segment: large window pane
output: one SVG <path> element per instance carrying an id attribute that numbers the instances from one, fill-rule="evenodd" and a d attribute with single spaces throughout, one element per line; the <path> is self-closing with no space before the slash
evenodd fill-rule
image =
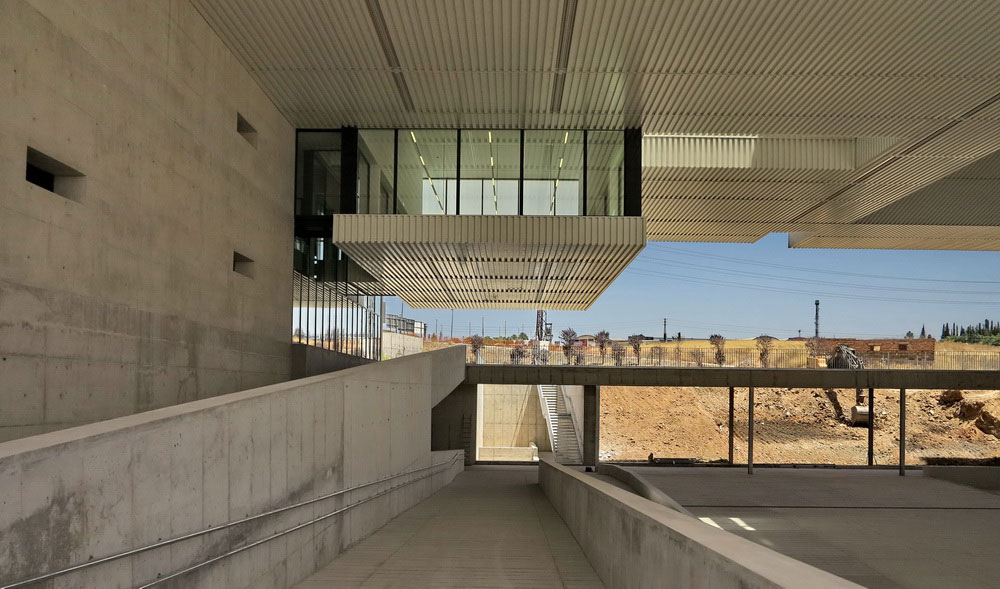
<path id="1" fill-rule="evenodd" d="M 623 172 L 624 150 L 624 133 L 620 131 L 588 131 L 587 176 L 587 214 L 595 216 L 617 216 L 623 214 L 624 176 Z"/>
<path id="2" fill-rule="evenodd" d="M 517 214 L 517 184 L 520 168 L 520 130 L 462 130 L 461 176 L 462 180 L 462 201 L 461 214 Z M 474 197 L 465 195 L 467 185 L 471 192 L 479 198 L 478 205 L 472 202 Z"/>
<path id="3" fill-rule="evenodd" d="M 340 213 L 341 165 L 341 132 L 302 132 L 298 134 L 296 166 L 296 186 L 295 213 L 302 215 L 320 215 Z"/>
<path id="4" fill-rule="evenodd" d="M 393 144 L 395 134 L 393 130 L 360 130 L 358 142 L 358 213 L 384 214 L 393 212 Z"/>
<path id="5" fill-rule="evenodd" d="M 457 134 L 455 130 L 404 130 L 399 131 L 398 162 L 398 182 L 399 214 L 454 214 L 456 209 L 456 182 Z"/>
<path id="6" fill-rule="evenodd" d="M 546 131 L 525 131 L 524 162 L 524 215 L 582 215 L 583 139 L 583 131 L 550 130 Z"/>

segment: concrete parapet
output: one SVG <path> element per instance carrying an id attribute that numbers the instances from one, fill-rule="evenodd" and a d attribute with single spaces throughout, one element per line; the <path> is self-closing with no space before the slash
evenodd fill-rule
<path id="1" fill-rule="evenodd" d="M 924 475 L 978 488 L 991 491 L 1000 490 L 1000 467 L 992 466 L 955 466 L 929 465 L 922 468 Z"/>
<path id="2" fill-rule="evenodd" d="M 466 382 L 472 384 L 537 384 L 616 386 L 780 387 L 825 388 L 928 389 L 991 390 L 1000 388 L 1000 372 L 987 370 L 891 370 L 885 369 L 869 370 L 778 368 L 682 367 L 618 367 L 507 365 L 482 365 L 468 364 L 466 370 Z"/>
<path id="3" fill-rule="evenodd" d="M 431 406 L 462 382 L 463 353 L 448 349 L 352 368 L 328 374 L 207 399 L 0 444 L 0 585 L 210 529 L 217 530 L 59 576 L 58 587 L 135 587 L 302 524 L 309 524 L 179 578 L 184 587 L 288 587 L 442 486 L 463 468 L 461 451 L 431 453 Z M 227 524 L 342 491 L 325 499 L 233 526 Z M 321 516 L 354 504 L 358 506 L 316 522 Z"/>
<path id="4" fill-rule="evenodd" d="M 640 476 L 617 465 L 602 463 L 597 465 L 596 471 L 600 474 L 613 477 L 626 485 L 639 495 L 653 502 L 690 516 L 692 515 L 689 511 L 657 487 Z"/>
<path id="5" fill-rule="evenodd" d="M 702 587 L 747 589 L 781 587 L 844 588 L 860 586 L 846 580 L 704 523 L 593 477 L 558 464 L 548 455 L 540 459 L 539 481 L 546 495 L 578 541 L 595 570 L 607 586 L 618 588 Z"/>

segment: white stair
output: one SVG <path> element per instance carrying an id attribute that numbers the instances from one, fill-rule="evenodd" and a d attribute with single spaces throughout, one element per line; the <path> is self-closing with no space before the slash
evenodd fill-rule
<path id="1" fill-rule="evenodd" d="M 571 414 L 567 410 L 563 393 L 561 387 L 554 385 L 539 385 L 539 391 L 545 405 L 542 409 L 547 412 L 551 439 L 556 461 L 562 464 L 582 464 L 582 459 L 581 449 Z"/>

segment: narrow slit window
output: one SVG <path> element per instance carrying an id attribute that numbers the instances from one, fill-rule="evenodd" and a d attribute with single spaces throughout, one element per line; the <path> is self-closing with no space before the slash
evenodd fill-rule
<path id="1" fill-rule="evenodd" d="M 233 251 L 233 271 L 248 277 L 250 278 L 254 278 L 254 263 L 252 259 L 238 252 Z"/>
<path id="2" fill-rule="evenodd" d="M 75 169 L 28 146 L 26 156 L 25 180 L 39 187 L 74 201 L 78 201 L 82 199 L 85 187 L 85 176 Z"/>
<path id="3" fill-rule="evenodd" d="M 257 131 L 246 119 L 242 114 L 237 113 L 237 132 L 250 144 L 255 147 L 257 146 Z"/>

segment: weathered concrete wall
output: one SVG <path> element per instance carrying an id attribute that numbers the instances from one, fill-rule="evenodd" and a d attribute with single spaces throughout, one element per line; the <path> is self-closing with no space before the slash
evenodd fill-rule
<path id="1" fill-rule="evenodd" d="M 479 398 L 477 385 L 462 384 L 434 406 L 432 412 L 431 449 L 437 451 L 460 449 L 465 451 L 466 464 L 473 464 L 478 458 L 478 444 L 477 432 L 482 430 L 477 425 L 477 416 L 482 414 L 477 403 Z M 458 354 L 464 358 L 465 347 L 457 347 L 444 348 L 450 350 L 458 350 Z"/>
<path id="2" fill-rule="evenodd" d="M 291 344 L 291 355 L 290 362 L 292 379 L 304 378 L 371 363 L 372 360 L 304 344 Z"/>
<path id="3" fill-rule="evenodd" d="M 419 337 L 392 332 L 382 331 L 382 355 L 384 359 L 396 358 L 401 356 L 419 353 L 424 350 L 423 339 Z"/>
<path id="4" fill-rule="evenodd" d="M 0 272 L 0 441 L 287 380 L 289 372 L 294 131 L 187 0 L 92 1 L 84 2 L 6 1 L 0 12 Z M 29 146 L 83 173 L 83 192 L 74 201 L 24 180 Z M 253 278 L 233 271 L 234 250 L 253 259 Z M 238 111 L 256 128 L 255 146 L 236 131 Z"/>
<path id="5" fill-rule="evenodd" d="M 946 480 L 956 483 L 993 491 L 1000 490 L 1000 467 L 992 466 L 954 466 L 928 465 L 922 467 L 923 475 Z"/>
<path id="6" fill-rule="evenodd" d="M 458 459 L 435 476 L 400 488 L 352 510 L 235 555 L 178 580 L 177 587 L 287 587 L 450 480 L 462 467 L 460 454 L 431 456 L 431 407 L 460 383 L 465 373 L 461 348 L 422 354 L 194 402 L 0 444 L 0 584 L 154 543 L 421 467 L 452 457 Z M 58 587 L 132 587 L 222 553 L 237 544 L 246 544 L 386 490 L 398 481 L 389 481 L 277 515 L 59 577 Z"/>
<path id="7" fill-rule="evenodd" d="M 833 588 L 856 588 L 860 586 L 685 515 L 588 475 L 560 465 L 548 455 L 540 458 L 539 481 L 546 495 L 576 538 L 594 569 L 609 588 L 734 588 L 744 589 L 790 587 Z"/>
<path id="8" fill-rule="evenodd" d="M 551 447 L 547 427 L 541 408 L 536 387 L 531 385 L 483 385 L 482 390 L 482 434 L 481 447 L 528 447 L 530 443 L 535 443 L 540 452 L 551 452 Z"/>

